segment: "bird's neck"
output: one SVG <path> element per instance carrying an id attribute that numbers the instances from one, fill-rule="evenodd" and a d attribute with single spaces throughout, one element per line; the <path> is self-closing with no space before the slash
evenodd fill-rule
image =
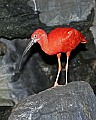
<path id="1" fill-rule="evenodd" d="M 41 48 L 45 53 L 49 54 L 49 46 L 47 34 L 42 36 L 40 41 L 38 43 L 40 44 Z"/>

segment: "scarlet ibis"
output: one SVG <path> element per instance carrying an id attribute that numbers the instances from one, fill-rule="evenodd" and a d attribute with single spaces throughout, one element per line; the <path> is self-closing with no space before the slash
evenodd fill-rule
<path id="1" fill-rule="evenodd" d="M 82 33 L 77 30 L 73 28 L 57 28 L 53 29 L 47 36 L 47 34 L 44 30 L 40 29 L 37 29 L 31 36 L 31 41 L 30 41 L 22 55 L 21 61 L 22 61 L 22 60 L 24 56 L 28 51 L 35 42 L 36 44 L 36 42 L 40 44 L 41 48 L 46 54 L 51 55 L 57 54 L 58 62 L 58 71 L 56 79 L 54 86 L 54 87 L 58 85 L 58 80 L 61 69 L 61 63 L 60 59 L 61 55 L 62 52 L 66 53 L 67 57 L 66 68 L 66 83 L 64 84 L 67 84 L 67 78 L 68 66 L 68 62 L 70 55 L 71 51 L 76 48 L 76 46 L 80 43 L 85 43 L 87 42 L 85 38 Z M 20 65 L 21 63 L 20 61 Z"/>

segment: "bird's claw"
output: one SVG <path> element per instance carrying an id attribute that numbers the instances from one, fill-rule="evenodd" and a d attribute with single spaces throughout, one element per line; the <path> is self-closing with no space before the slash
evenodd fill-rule
<path id="1" fill-rule="evenodd" d="M 53 87 L 54 89 L 56 86 L 60 86 L 59 85 L 56 81 Z"/>

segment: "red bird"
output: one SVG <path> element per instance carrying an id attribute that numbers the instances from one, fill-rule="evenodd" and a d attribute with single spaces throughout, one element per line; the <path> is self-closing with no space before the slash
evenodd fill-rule
<path id="1" fill-rule="evenodd" d="M 61 63 L 60 59 L 61 55 L 62 52 L 66 53 L 67 57 L 66 68 L 66 85 L 67 83 L 67 76 L 68 66 L 68 62 L 70 55 L 71 51 L 76 48 L 76 46 L 80 43 L 86 43 L 87 41 L 86 42 L 85 38 L 80 32 L 73 28 L 56 28 L 53 30 L 47 35 L 45 31 L 41 29 L 36 30 L 31 36 L 31 40 L 23 53 L 21 60 L 21 62 L 24 56 L 34 43 L 38 42 L 40 44 L 41 48 L 46 54 L 51 55 L 57 54 L 58 62 L 58 71 L 56 79 L 54 86 L 57 86 L 58 85 L 57 81 L 58 82 L 59 75 L 61 70 Z"/>

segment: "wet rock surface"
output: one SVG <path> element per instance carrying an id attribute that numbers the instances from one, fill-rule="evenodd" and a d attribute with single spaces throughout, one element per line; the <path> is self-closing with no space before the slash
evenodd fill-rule
<path id="1" fill-rule="evenodd" d="M 34 10 L 33 12 L 32 7 L 28 6 L 26 2 L 28 1 L 26 0 L 16 0 L 18 1 L 14 0 L 7 0 L 3 1 L 1 0 L 0 3 L 0 36 L 3 37 L 10 38 L 10 39 L 18 37 L 23 38 L 28 37 L 33 31 L 36 27 L 37 25 L 38 27 L 40 23 L 38 18 L 38 14 L 34 14 Z"/>
<path id="2" fill-rule="evenodd" d="M 38 119 L 41 120 L 57 120 L 55 119 L 62 120 L 81 120 L 79 119 L 86 120 L 95 120 L 96 118 L 96 98 L 94 94 L 92 89 L 88 83 L 84 82 L 74 82 L 70 83 L 65 86 L 61 86 L 54 88 L 49 89 L 40 93 L 36 95 L 31 96 L 22 101 L 16 106 L 15 106 L 14 110 L 8 120 L 23 120 L 27 119 L 34 120 Z"/>
<path id="3" fill-rule="evenodd" d="M 73 21 L 79 21 L 83 20 L 83 21 L 87 19 L 87 17 L 91 12 L 91 11 L 95 4 L 95 0 L 78 0 L 80 1 L 76 0 L 75 1 L 73 0 L 47 0 L 49 1 L 45 0 L 36 0 L 37 6 L 37 10 L 41 12 L 39 15 L 39 17 L 42 23 L 44 23 L 48 26 L 58 25 L 67 24 L 68 24 Z M 33 0 L 29 0 L 31 1 Z"/>
<path id="4" fill-rule="evenodd" d="M 42 67 L 43 61 L 40 55 L 36 50 L 36 49 L 40 49 L 39 46 L 37 46 L 34 48 L 32 54 L 30 50 L 29 55 L 25 56 L 25 59 L 23 60 L 21 70 L 17 69 L 19 68 L 19 64 L 21 57 L 22 54 L 25 48 L 29 41 L 28 39 L 23 40 L 19 39 L 15 39 L 12 41 L 7 40 L 2 38 L 3 39 L 0 39 L 1 43 L 3 41 L 7 46 L 7 51 L 5 55 L 4 56 L 0 56 L 0 92 L 1 99 L 0 104 L 1 106 L 5 105 L 8 106 L 12 106 L 14 105 L 13 102 L 17 103 L 22 99 L 28 96 L 39 92 L 46 89 L 47 88 L 52 84 L 50 80 L 47 75 L 44 70 L 44 67 Z M 32 55 L 31 59 L 30 57 L 29 56 Z M 28 64 L 25 63 L 27 62 Z M 29 57 L 30 59 L 28 59 Z M 46 71 L 46 68 L 45 69 Z"/>
<path id="5" fill-rule="evenodd" d="M 0 56 L 1 56 L 5 55 L 7 51 L 7 47 L 6 44 L 5 44 L 2 42 L 0 42 Z"/>
<path id="6" fill-rule="evenodd" d="M 95 35 L 96 27 L 96 3 L 94 8 L 95 14 L 93 24 L 93 26 L 89 29 L 91 30 L 94 37 L 94 42 L 96 46 L 96 33 Z"/>
<path id="7" fill-rule="evenodd" d="M 12 107 L 11 105 L 11 107 L 7 106 L 3 106 L 2 108 L 0 105 L 0 120 L 8 120 L 9 117 L 11 113 Z"/>

